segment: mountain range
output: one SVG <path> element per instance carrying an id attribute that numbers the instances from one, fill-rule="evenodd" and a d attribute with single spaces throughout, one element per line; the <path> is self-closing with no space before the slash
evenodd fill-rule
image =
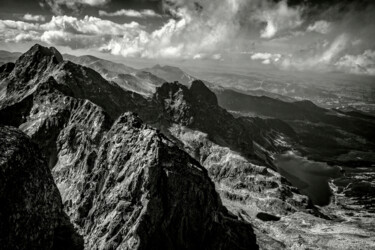
<path id="1" fill-rule="evenodd" d="M 317 130 L 324 131 L 323 138 L 332 132 L 357 136 L 355 145 L 349 140 L 345 146 L 348 154 L 353 151 L 371 156 L 373 119 L 366 116 L 323 109 L 308 101 L 286 102 L 266 97 L 256 97 L 217 87 L 211 83 L 199 80 L 174 67 L 160 66 L 140 70 L 90 56 L 77 57 L 61 55 L 56 49 L 35 45 L 15 61 L 0 66 L 0 133 L 3 141 L 0 152 L 3 186 L 0 190 L 0 199 L 17 208 L 11 216 L 9 207 L 1 208 L 0 217 L 13 219 L 2 227 L 12 229 L 5 230 L 0 239 L 10 249 L 15 247 L 20 233 L 16 228 L 23 227 L 21 249 L 58 249 L 61 240 L 77 248 L 92 249 L 241 249 L 324 248 L 349 249 L 355 247 L 370 249 L 374 246 L 372 220 L 360 226 L 352 222 L 347 209 L 334 192 L 331 198 L 337 201 L 322 208 L 281 174 L 274 157 L 290 151 L 297 151 L 304 157 L 329 163 L 342 163 L 352 165 L 372 160 L 337 160 L 338 152 L 323 154 L 324 148 L 312 141 Z M 43 199 L 32 201 L 37 204 L 30 206 L 30 195 L 22 189 L 15 195 L 11 195 L 15 187 L 35 185 L 33 193 L 43 193 Z M 34 224 L 19 219 L 18 210 L 30 217 Z M 353 211 L 354 217 L 365 218 L 362 211 Z M 32 208 L 36 206 L 44 207 L 38 214 Z M 31 228 L 36 226 L 39 233 L 34 236 Z M 57 209 L 48 211 L 46 203 Z M 48 234 L 43 231 L 50 223 Z M 36 177 L 41 184 L 31 182 Z M 23 171 L 11 167 L 15 164 Z"/>

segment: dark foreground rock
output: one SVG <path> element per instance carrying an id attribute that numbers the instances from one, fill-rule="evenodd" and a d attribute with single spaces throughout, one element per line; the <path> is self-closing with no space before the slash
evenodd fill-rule
<path id="1" fill-rule="evenodd" d="M 8 127 L 0 127 L 0 167 L 1 171 L 0 178 L 0 210 L 0 249 L 83 249 L 83 241 L 75 232 L 67 217 L 64 213 L 60 195 L 47 166 L 35 144 L 31 142 L 29 138 L 20 131 L 14 128 Z"/>

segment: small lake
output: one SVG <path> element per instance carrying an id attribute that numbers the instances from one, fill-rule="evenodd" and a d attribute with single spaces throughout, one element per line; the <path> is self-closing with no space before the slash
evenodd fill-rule
<path id="1" fill-rule="evenodd" d="M 309 160 L 305 157 L 300 156 L 291 151 L 284 154 L 276 156 L 274 162 L 278 169 L 279 173 L 300 190 L 301 193 L 309 197 L 315 205 L 323 206 L 329 204 L 332 193 L 328 183 L 332 179 L 338 178 L 342 175 L 339 167 L 333 167 L 321 162 L 317 162 Z"/>

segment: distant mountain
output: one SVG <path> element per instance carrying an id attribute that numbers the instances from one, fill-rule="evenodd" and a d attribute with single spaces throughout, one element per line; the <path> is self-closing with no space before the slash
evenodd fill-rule
<path id="1" fill-rule="evenodd" d="M 196 80 L 196 78 L 186 73 L 180 69 L 181 68 L 165 65 L 164 67 L 158 64 L 150 68 L 146 68 L 142 71 L 146 71 L 151 73 L 169 82 L 174 82 L 176 81 L 184 85 L 189 86 L 193 80 Z"/>
<path id="2" fill-rule="evenodd" d="M 323 160 L 335 164 L 340 164 L 354 166 L 373 165 L 371 154 L 375 147 L 375 121 L 372 116 L 364 115 L 354 112 L 339 112 L 322 108 L 309 101 L 283 102 L 283 101 L 263 96 L 259 97 L 243 94 L 235 91 L 222 89 L 216 92 L 220 106 L 232 111 L 236 114 L 242 116 L 253 116 L 273 118 L 282 120 L 291 126 L 298 135 L 303 146 L 300 150 L 310 157 L 316 160 Z M 349 156 L 353 151 L 357 151 L 358 157 L 354 158 Z M 345 140 L 340 138 L 346 138 Z"/>
<path id="3" fill-rule="evenodd" d="M 89 55 L 83 56 L 78 57 L 65 54 L 64 58 L 78 64 L 91 68 L 96 71 L 100 73 L 106 80 L 115 82 L 121 87 L 126 90 L 132 91 L 144 95 L 150 95 L 155 92 L 155 88 L 166 81 L 150 73 L 135 69 L 120 63 L 116 63 Z"/>
<path id="4" fill-rule="evenodd" d="M 77 64 L 79 64 L 84 66 L 89 67 L 97 71 L 104 70 L 102 69 L 107 70 L 110 72 L 114 72 L 118 74 L 130 74 L 136 72 L 137 70 L 133 68 L 120 63 L 117 63 L 103 59 L 93 56 L 89 55 L 79 56 L 75 56 L 67 54 L 63 54 L 65 60 L 69 60 Z"/>
<path id="5" fill-rule="evenodd" d="M 15 62 L 17 59 L 22 53 L 18 52 L 10 52 L 2 50 L 0 50 L 0 67 L 3 64 L 10 62 Z"/>

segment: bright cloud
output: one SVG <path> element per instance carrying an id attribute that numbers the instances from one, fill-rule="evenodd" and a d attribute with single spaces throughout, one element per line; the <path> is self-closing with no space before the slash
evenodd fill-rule
<path id="1" fill-rule="evenodd" d="M 314 32 L 312 31 L 323 34 L 327 34 L 331 31 L 332 27 L 330 26 L 333 25 L 329 22 L 322 20 L 318 20 L 320 21 L 317 21 L 313 24 L 312 24 L 307 27 L 307 31 Z"/>
<path id="2" fill-rule="evenodd" d="M 37 24 L 30 23 L 21 21 L 5 20 L 0 20 L 0 30 L 4 32 L 10 29 L 11 30 L 17 30 L 24 31 L 31 30 L 35 30 L 39 29 L 39 25 Z"/>
<path id="3" fill-rule="evenodd" d="M 267 64 L 276 63 L 279 61 L 282 56 L 281 54 L 262 53 L 256 53 L 251 56 L 252 61 L 253 60 L 258 60 L 262 61 L 263 64 Z"/>
<path id="4" fill-rule="evenodd" d="M 121 9 L 121 10 L 115 12 L 109 13 L 100 9 L 99 14 L 101 16 L 124 16 L 141 18 L 152 17 L 162 17 L 153 10 L 147 9 L 139 11 L 134 10 L 130 9 L 129 10 L 125 9 Z"/>
<path id="5" fill-rule="evenodd" d="M 23 20 L 30 21 L 43 22 L 45 21 L 45 17 L 41 15 L 34 15 L 30 14 L 26 14 L 23 16 Z"/>
<path id="6" fill-rule="evenodd" d="M 139 29 L 140 25 L 136 22 L 127 23 L 123 24 L 118 24 L 111 21 L 89 16 L 86 16 L 82 19 L 74 17 L 68 16 L 53 16 L 50 22 L 40 25 L 40 29 L 47 31 L 62 31 L 73 34 L 77 34 L 98 35 L 100 36 L 105 35 L 112 35 L 117 36 L 122 35 L 135 29 Z"/>
<path id="7" fill-rule="evenodd" d="M 299 26 L 301 22 L 300 9 L 288 7 L 286 0 L 277 4 L 270 1 L 258 0 L 236 0 L 198 1 L 194 2 L 187 0 L 170 0 L 164 2 L 164 10 L 173 16 L 159 28 L 150 32 L 136 22 L 121 24 L 95 17 L 86 16 L 82 19 L 64 15 L 54 16 L 51 21 L 37 26 L 35 30 L 39 31 L 42 40 L 49 43 L 77 47 L 77 44 L 85 45 L 77 41 L 79 37 L 86 42 L 86 36 L 91 36 L 94 42 L 87 42 L 87 48 L 102 43 L 96 49 L 127 57 L 134 57 L 155 58 L 160 57 L 194 59 L 202 58 L 222 59 L 223 51 L 227 51 L 231 48 L 240 47 L 239 43 L 245 44 L 250 32 L 257 32 L 268 38 L 276 35 L 288 29 Z M 71 1 L 63 0 L 47 0 L 50 6 L 64 7 L 73 7 L 79 4 L 97 6 L 105 4 L 109 0 L 75 0 Z M 113 13 L 109 13 L 102 10 L 98 13 L 103 16 L 155 17 L 159 15 L 151 10 L 143 10 L 139 11 L 123 9 Z M 265 27 L 266 31 L 261 31 L 261 26 L 265 21 L 270 28 Z M 21 37 L 16 41 L 22 41 Z"/>

